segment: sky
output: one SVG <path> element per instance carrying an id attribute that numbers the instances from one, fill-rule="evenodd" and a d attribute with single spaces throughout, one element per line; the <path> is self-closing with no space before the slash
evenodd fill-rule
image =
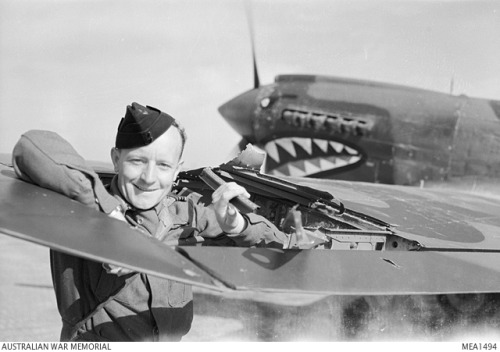
<path id="1" fill-rule="evenodd" d="M 172 115 L 184 125 L 189 135 L 184 157 L 186 168 L 214 166 L 226 161 L 231 150 L 240 138 L 216 111 L 220 105 L 253 86 L 250 37 L 243 0 L 122 0 L 108 1 L 86 0 L 0 0 L 0 153 L 10 153 L 22 133 L 32 129 L 53 130 L 68 140 L 83 157 L 90 160 L 109 161 L 109 150 L 113 146 L 117 126 L 127 106 L 133 102 L 156 107 Z M 318 74 L 389 82 L 449 93 L 453 79 L 453 93 L 500 100 L 500 1 L 414 1 L 360 0 L 352 1 L 330 0 L 253 0 L 249 2 L 252 11 L 257 61 L 261 83 L 270 84 L 278 74 Z"/>

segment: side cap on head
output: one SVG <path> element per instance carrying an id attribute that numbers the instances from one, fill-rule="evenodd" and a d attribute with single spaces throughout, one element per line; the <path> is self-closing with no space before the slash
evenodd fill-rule
<path id="1" fill-rule="evenodd" d="M 168 130 L 174 121 L 173 117 L 153 107 L 147 106 L 145 107 L 133 101 L 132 105 L 127 106 L 125 117 L 121 119 L 118 129 L 115 144 L 115 148 L 124 149 L 135 148 L 148 145 Z"/>

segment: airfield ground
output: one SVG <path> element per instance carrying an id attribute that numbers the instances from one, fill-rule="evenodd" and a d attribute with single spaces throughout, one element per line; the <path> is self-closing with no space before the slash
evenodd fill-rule
<path id="1" fill-rule="evenodd" d="M 480 322 L 444 319 L 431 304 L 436 304 L 427 300 L 415 302 L 407 299 L 387 302 L 379 302 L 383 309 L 375 316 L 371 314 L 362 315 L 366 307 L 365 301 L 354 301 L 346 311 L 346 300 L 304 295 L 275 295 L 250 293 L 233 293 L 217 294 L 209 290 L 195 289 L 195 315 L 191 331 L 184 337 L 183 341 L 361 341 L 463 341 L 467 336 L 480 337 L 500 342 L 500 312 L 489 314 L 488 319 Z M 57 341 L 59 337 L 60 323 L 50 275 L 48 248 L 0 234 L 0 341 Z"/>
<path id="2" fill-rule="evenodd" d="M 49 258 L 49 252 L 47 248 L 8 236 L 0 235 L 0 341 L 55 341 L 59 340 L 60 320 L 57 310 L 50 273 Z M 260 314 L 273 314 L 267 305 L 262 303 L 249 303 L 247 296 L 237 300 L 228 299 L 219 295 L 213 295 L 210 291 L 195 290 L 195 316 L 191 331 L 184 337 L 183 341 L 257 341 L 270 338 L 259 333 L 261 326 L 256 323 Z M 309 304 L 310 299 L 306 298 L 301 301 Z M 298 304 L 302 302 L 295 299 Z"/>
<path id="3" fill-rule="evenodd" d="M 0 341 L 58 341 L 61 326 L 52 285 L 49 262 L 49 252 L 47 248 L 0 234 Z M 230 339 L 245 340 L 252 340 L 242 329 L 243 326 L 233 319 L 227 318 L 196 317 L 191 332 L 185 337 L 185 341 L 206 341 L 226 339 L 230 335 Z"/>

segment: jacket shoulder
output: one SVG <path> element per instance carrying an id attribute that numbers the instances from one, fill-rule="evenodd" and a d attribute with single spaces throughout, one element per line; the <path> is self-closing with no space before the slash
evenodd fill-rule
<path id="1" fill-rule="evenodd" d="M 203 196 L 199 193 L 192 190 L 188 188 L 184 187 L 182 190 L 177 193 L 172 193 L 168 195 L 174 199 L 174 201 L 183 202 L 192 202 L 195 204 L 199 203 Z"/>

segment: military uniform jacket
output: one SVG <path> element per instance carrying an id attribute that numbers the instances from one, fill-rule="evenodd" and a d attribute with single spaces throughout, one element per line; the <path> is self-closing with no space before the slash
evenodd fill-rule
<path id="1" fill-rule="evenodd" d="M 193 306 L 191 286 L 177 282 L 140 273 L 133 273 L 122 276 L 108 273 L 100 263 L 57 252 L 51 250 L 51 264 L 53 281 L 59 310 L 63 321 L 61 340 L 124 341 L 167 341 L 178 340 L 189 331 L 193 317 Z M 116 185 L 116 176 L 111 185 L 110 191 L 120 202 L 126 218 L 131 225 L 136 227 L 147 236 L 152 236 L 168 244 L 190 245 L 211 242 L 211 238 L 222 233 L 212 208 L 198 203 L 199 199 L 196 193 L 185 197 L 167 196 L 155 208 L 145 211 L 135 210 L 122 199 Z M 251 214 L 246 216 L 248 226 L 241 234 L 217 236 L 226 244 L 231 243 L 240 246 L 281 246 L 286 237 L 276 227 L 261 216 Z"/>

